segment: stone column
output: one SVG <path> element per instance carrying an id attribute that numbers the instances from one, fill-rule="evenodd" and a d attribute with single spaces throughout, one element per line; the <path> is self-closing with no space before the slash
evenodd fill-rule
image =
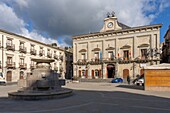
<path id="1" fill-rule="evenodd" d="M 73 43 L 73 57 L 74 55 L 73 59 L 73 63 L 76 63 L 77 61 L 77 44 L 75 43 Z M 78 74 L 78 66 L 74 64 L 73 65 L 73 76 L 77 77 L 78 76 L 77 72 Z"/>
<path id="2" fill-rule="evenodd" d="M 105 50 L 106 46 L 105 48 L 106 44 L 105 46 L 105 40 L 103 40 L 102 43 L 102 59 L 106 58 L 105 54 Z"/>
<path id="3" fill-rule="evenodd" d="M 107 69 L 106 71 L 107 64 L 103 63 L 103 72 L 102 70 L 103 74 L 103 79 L 107 79 L 108 78 L 106 74 L 107 74 Z"/>
<path id="4" fill-rule="evenodd" d="M 119 77 L 118 72 L 118 64 L 119 66 L 118 62 L 116 62 L 115 67 L 115 76 L 116 78 Z"/>
<path id="5" fill-rule="evenodd" d="M 118 43 L 118 39 L 116 37 L 115 44 L 115 57 L 118 58 L 118 51 L 119 47 Z"/>
<path id="6" fill-rule="evenodd" d="M 91 48 L 90 50 L 91 46 L 89 41 L 87 44 L 87 60 L 90 61 L 91 59 L 91 55 L 90 57 L 91 53 Z"/>
<path id="7" fill-rule="evenodd" d="M 92 79 L 91 70 L 91 68 L 89 64 L 88 66 L 88 78 Z"/>
<path id="8" fill-rule="evenodd" d="M 135 35 L 133 38 L 133 57 L 134 59 L 140 55 L 137 55 L 136 50 L 137 52 L 138 47 L 137 49 L 137 40 L 136 42 L 137 38 Z"/>
<path id="9" fill-rule="evenodd" d="M 154 41 L 153 43 L 154 39 L 153 41 L 154 35 L 155 34 L 151 34 L 150 39 L 150 52 L 151 60 L 150 65 L 153 65 L 154 62 L 152 61 L 153 59 L 153 52 L 154 44 L 153 46 Z"/>

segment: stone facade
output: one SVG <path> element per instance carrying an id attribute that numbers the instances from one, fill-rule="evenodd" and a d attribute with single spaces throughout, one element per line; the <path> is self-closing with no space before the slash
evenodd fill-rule
<path id="1" fill-rule="evenodd" d="M 159 52 L 160 40 L 160 29 L 162 25 L 160 24 L 144 26 L 134 27 L 129 27 L 119 22 L 115 16 L 108 16 L 104 21 L 104 25 L 100 32 L 93 33 L 76 36 L 73 36 L 73 63 L 74 77 L 89 78 L 89 79 L 93 78 L 95 79 L 99 78 L 104 79 L 118 77 L 120 77 L 126 80 L 128 74 L 132 79 L 139 75 L 143 74 L 143 67 L 154 64 L 159 64 L 160 58 Z"/>
<path id="2" fill-rule="evenodd" d="M 53 59 L 56 61 L 52 63 L 51 64 L 51 68 L 61 75 L 61 78 L 65 78 L 66 69 L 65 60 L 65 50 L 61 48 L 57 47 L 57 45 L 55 44 L 51 44 L 51 45 L 39 42 L 32 39 L 28 38 L 12 33 L 2 30 L 0 30 L 0 72 L 3 73 L 3 77 L 0 77 L 1 78 L 5 79 L 8 82 L 16 82 L 20 79 L 26 78 L 27 74 L 31 74 L 31 70 L 35 68 L 35 62 L 34 62 L 30 59 L 36 59 L 34 58 L 43 59 Z"/>
<path id="3" fill-rule="evenodd" d="M 68 79 L 72 79 L 73 75 L 73 49 L 72 48 L 68 48 L 66 49 L 65 47 L 65 61 L 66 59 L 65 64 L 66 62 L 65 66 L 66 64 L 66 69 L 65 78 Z"/>
<path id="4" fill-rule="evenodd" d="M 162 45 L 162 54 L 161 55 L 162 63 L 170 63 L 170 25 L 169 28 L 166 33 L 164 37 L 165 40 Z"/>

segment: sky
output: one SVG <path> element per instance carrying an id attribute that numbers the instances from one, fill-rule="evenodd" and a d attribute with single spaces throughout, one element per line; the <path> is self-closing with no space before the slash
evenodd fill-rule
<path id="1" fill-rule="evenodd" d="M 57 43 L 58 46 L 63 47 L 68 46 L 72 46 L 72 40 L 71 36 L 82 34 L 87 34 L 90 32 L 99 32 L 103 25 L 103 21 L 107 13 L 114 11 L 117 18 L 119 22 L 123 23 L 131 27 L 134 27 L 155 24 L 163 24 L 161 31 L 161 42 L 165 41 L 163 38 L 170 24 L 170 4 L 169 0 L 0 0 L 0 12 L 1 16 L 0 19 L 0 29 L 6 30 L 14 33 L 46 43 L 50 44 L 51 43 Z"/>

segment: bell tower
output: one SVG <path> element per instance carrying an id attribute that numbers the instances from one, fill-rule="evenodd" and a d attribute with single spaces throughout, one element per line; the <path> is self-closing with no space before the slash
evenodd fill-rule
<path id="1" fill-rule="evenodd" d="M 111 15 L 108 11 L 107 16 L 104 20 L 104 25 L 102 29 L 101 28 L 100 32 L 104 32 L 112 30 L 121 30 L 122 29 L 119 25 L 117 19 L 116 15 L 115 17 L 115 12 L 112 12 Z"/>

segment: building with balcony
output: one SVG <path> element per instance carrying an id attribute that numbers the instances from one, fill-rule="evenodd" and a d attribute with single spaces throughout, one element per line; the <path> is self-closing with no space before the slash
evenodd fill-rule
<path id="1" fill-rule="evenodd" d="M 162 61 L 160 62 L 165 63 L 170 63 L 170 26 L 169 24 L 169 28 L 166 33 L 164 37 L 164 41 L 162 45 L 162 52 L 161 57 Z"/>
<path id="2" fill-rule="evenodd" d="M 66 69 L 65 78 L 68 79 L 72 79 L 73 77 L 73 48 L 69 47 L 68 49 L 66 46 L 65 51 L 65 64 L 66 62 L 65 66 L 66 64 Z"/>
<path id="3" fill-rule="evenodd" d="M 60 77 L 63 78 L 65 78 L 65 73 L 68 73 L 66 72 L 65 50 L 62 48 L 56 46 L 58 45 L 54 44 L 46 44 L 29 38 L 12 33 L 4 30 L 0 30 L 0 73 L 3 73 L 3 79 L 4 77 L 7 82 L 16 82 L 20 79 L 24 79 L 29 74 L 31 74 L 31 71 L 36 68 L 36 63 L 31 60 L 36 58 L 41 59 L 53 59 L 56 61 L 52 63 L 51 64 L 51 68 L 61 75 Z M 60 60 L 59 58 L 58 56 L 60 56 Z"/>
<path id="4" fill-rule="evenodd" d="M 73 68 L 74 72 L 73 73 L 74 77 L 86 78 L 93 79 L 99 79 L 97 78 L 105 79 L 117 77 L 122 77 L 125 81 L 128 75 L 132 78 L 130 79 L 135 79 L 137 75 L 140 75 L 144 73 L 143 68 L 145 66 L 156 64 L 160 64 L 160 56 L 159 52 L 160 40 L 160 29 L 162 25 L 160 24 L 144 26 L 134 27 L 130 27 L 119 22 L 117 18 L 113 13 L 112 15 L 108 15 L 108 17 L 104 19 L 104 25 L 100 32 L 98 32 L 87 34 L 80 35 L 71 37 L 73 38 L 73 64 L 74 64 Z"/>

